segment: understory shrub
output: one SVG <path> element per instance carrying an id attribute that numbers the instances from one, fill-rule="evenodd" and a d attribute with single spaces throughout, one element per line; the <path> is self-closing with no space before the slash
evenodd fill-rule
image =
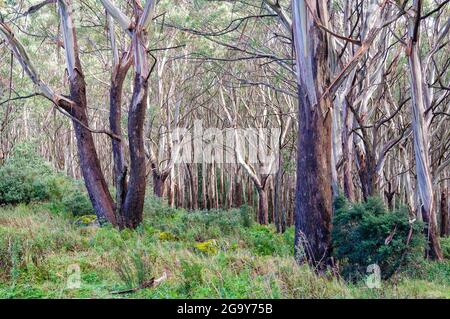
<path id="1" fill-rule="evenodd" d="M 13 150 L 12 154 L 0 168 L 0 204 L 10 204 L 27 203 L 38 200 L 48 200 L 50 196 L 50 187 L 49 180 L 52 175 L 52 169 L 43 159 L 36 155 L 33 147 L 29 144 L 19 144 Z"/>
<path id="2" fill-rule="evenodd" d="M 253 224 L 244 235 L 250 247 L 254 253 L 260 256 L 286 256 L 293 255 L 293 241 L 291 241 L 293 233 L 292 231 L 287 232 L 282 236 L 276 233 L 275 229 L 272 224 L 268 226 L 257 224 Z"/>
<path id="3" fill-rule="evenodd" d="M 86 215 L 93 214 L 93 209 L 92 204 L 85 190 L 84 185 L 77 181 L 72 181 L 71 186 L 67 189 L 67 193 L 60 199 L 61 203 L 65 210 L 71 213 L 75 216 L 81 216 Z"/>
<path id="4" fill-rule="evenodd" d="M 243 227 L 247 228 L 251 227 L 254 221 L 253 220 L 252 216 L 254 216 L 254 214 L 253 209 L 249 206 L 245 204 L 240 207 L 241 221 Z"/>
<path id="5" fill-rule="evenodd" d="M 25 143 L 17 145 L 13 150 L 11 155 L 0 168 L 0 204 L 13 204 L 48 201 L 52 211 L 65 211 L 79 216 L 93 213 L 92 205 L 81 183 L 68 177 L 52 168 L 48 162 L 37 154 L 33 144 Z"/>
<path id="6" fill-rule="evenodd" d="M 450 237 L 445 237 L 447 238 L 441 238 L 441 246 L 444 258 L 445 259 L 449 259 L 450 261 Z"/>
<path id="7" fill-rule="evenodd" d="M 362 203 L 350 203 L 341 196 L 335 202 L 335 212 L 332 235 L 333 251 L 334 256 L 339 262 L 343 276 L 350 280 L 360 280 L 366 273 L 367 267 L 372 264 L 377 264 L 381 271 L 381 277 L 385 279 L 390 277 L 403 266 L 412 265 L 423 258 L 424 245 L 423 224 L 417 221 L 410 223 L 407 208 L 401 208 L 392 212 L 387 210 L 380 198 L 373 197 Z"/>

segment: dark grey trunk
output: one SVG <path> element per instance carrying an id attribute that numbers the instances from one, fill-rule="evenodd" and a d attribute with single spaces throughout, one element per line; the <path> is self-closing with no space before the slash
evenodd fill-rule
<path id="1" fill-rule="evenodd" d="M 324 25 L 328 24 L 327 2 L 323 0 L 309 2 L 309 6 L 305 6 L 305 2 L 298 0 L 293 0 L 292 4 L 293 16 L 293 30 L 296 56 L 297 80 L 299 91 L 298 119 L 297 178 L 295 200 L 295 241 L 296 257 L 304 249 L 306 259 L 316 270 L 321 271 L 330 263 L 331 244 L 332 192 L 333 180 L 331 162 L 332 148 L 332 103 L 330 97 L 323 94 L 330 84 L 330 62 L 328 40 L 328 34 L 317 26 L 314 19 L 319 19 Z"/>
<path id="2" fill-rule="evenodd" d="M 331 118 L 324 119 L 319 108 L 314 111 L 310 112 L 309 100 L 304 98 L 305 94 L 300 92 L 299 113 L 298 147 L 297 160 L 297 179 L 295 203 L 295 225 L 296 229 L 295 246 L 298 254 L 302 248 L 309 262 L 321 269 L 329 262 L 331 233 L 332 201 L 332 193 L 331 150 Z"/>
<path id="3" fill-rule="evenodd" d="M 85 110 L 79 110 L 78 112 L 77 119 L 84 124 L 82 125 L 76 121 L 73 121 L 77 143 L 78 153 L 80 163 L 80 167 L 88 194 L 93 206 L 95 212 L 100 222 L 110 221 L 114 226 L 116 223 L 113 200 L 107 186 L 100 164 L 91 132 L 84 127 L 83 126 L 89 127 Z"/>
<path id="4" fill-rule="evenodd" d="M 114 209 L 114 204 L 102 171 L 100 163 L 91 131 L 87 129 L 89 125 L 87 113 L 86 85 L 78 55 L 78 48 L 75 34 L 73 34 L 73 47 L 75 59 L 75 68 L 70 79 L 70 98 L 78 106 L 70 113 L 75 119 L 73 122 L 77 144 L 80 167 L 89 196 L 96 214 L 100 222 L 108 221 L 116 226 L 116 221 Z"/>
<path id="5" fill-rule="evenodd" d="M 140 74 L 136 74 L 134 82 L 134 90 L 131 105 L 128 114 L 128 134 L 130 153 L 130 168 L 127 194 L 123 206 L 123 217 L 124 227 L 131 228 L 135 228 L 142 222 L 143 214 L 143 209 L 146 185 L 146 168 L 144 144 L 143 127 L 144 126 L 148 86 L 147 80 L 143 78 Z"/>
<path id="6" fill-rule="evenodd" d="M 123 143 L 122 138 L 121 117 L 122 95 L 124 81 L 130 65 L 121 66 L 121 60 L 115 67 L 112 77 L 110 91 L 110 109 L 109 120 L 111 132 L 121 139 L 111 139 L 114 165 L 114 172 L 113 176 L 116 192 L 115 212 L 117 221 L 120 225 L 123 223 L 122 218 L 123 213 L 122 210 L 123 204 L 126 197 L 127 189 L 127 169 L 125 164 Z"/>
<path id="7" fill-rule="evenodd" d="M 258 193 L 258 222 L 263 225 L 267 225 L 268 223 L 268 202 L 267 193 L 265 189 L 263 188 L 259 188 L 257 189 Z"/>

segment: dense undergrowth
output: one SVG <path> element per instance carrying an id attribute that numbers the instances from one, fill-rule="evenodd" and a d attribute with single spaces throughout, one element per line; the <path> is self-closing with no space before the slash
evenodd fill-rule
<path id="1" fill-rule="evenodd" d="M 0 205 L 11 204 L 28 203 L 38 201 L 47 201 L 52 205 L 51 209 L 55 212 L 65 211 L 75 215 L 84 215 L 92 212 L 92 205 L 85 191 L 85 188 L 82 182 L 70 178 L 62 173 L 57 171 L 50 166 L 52 165 L 36 154 L 36 146 L 32 143 L 22 143 L 15 146 L 11 154 L 5 162 L 0 167 Z"/>
<path id="2" fill-rule="evenodd" d="M 424 261 L 412 270 L 397 273 L 388 280 L 382 281 L 380 288 L 369 289 L 363 280 L 356 282 L 348 282 L 331 274 L 319 277 L 305 265 L 298 265 L 293 258 L 293 229 L 289 229 L 284 235 L 276 234 L 273 227 L 246 223 L 246 218 L 239 210 L 203 212 L 187 212 L 183 210 L 169 208 L 153 198 L 149 198 L 146 203 L 144 224 L 135 231 L 127 230 L 121 232 L 111 227 L 100 227 L 82 224 L 68 213 L 55 214 L 49 204 L 21 204 L 15 207 L 5 206 L 0 209 L 0 297 L 5 298 L 194 298 L 377 298 L 438 297 L 450 298 L 450 262 L 434 263 Z M 131 294 L 112 294 L 111 292 L 137 286 L 152 277 L 159 277 L 165 272 L 169 277 L 156 287 L 139 290 Z M 71 289 L 70 284 L 76 276 L 76 269 L 80 270 L 80 288 Z M 443 244 L 448 258 L 450 242 L 446 240 Z"/>
<path id="3" fill-rule="evenodd" d="M 273 226 L 262 226 L 254 222 L 254 211 L 247 206 L 227 211 L 218 210 L 189 212 L 182 209 L 171 208 L 152 196 L 146 198 L 143 223 L 138 229 L 120 231 L 110 226 L 98 227 L 87 196 L 79 183 L 55 171 L 43 160 L 35 155 L 32 146 L 21 144 L 0 168 L 0 298 L 293 298 L 382 298 L 435 297 L 450 298 L 450 239 L 442 239 L 442 247 L 447 261 L 441 263 L 425 261 L 422 257 L 424 249 L 420 223 L 409 224 L 407 212 L 400 208 L 393 212 L 387 211 L 381 201 L 374 198 L 364 203 L 352 204 L 339 197 L 335 204 L 336 212 L 334 220 L 333 243 L 336 266 L 340 271 L 318 276 L 306 265 L 299 265 L 294 258 L 294 228 L 290 228 L 283 234 L 276 233 Z M 368 265 L 374 263 L 380 266 L 383 280 L 378 288 L 369 288 L 366 284 Z M 157 286 L 138 290 L 128 294 L 113 294 L 113 292 L 138 287 L 164 274 L 168 277 Z"/>

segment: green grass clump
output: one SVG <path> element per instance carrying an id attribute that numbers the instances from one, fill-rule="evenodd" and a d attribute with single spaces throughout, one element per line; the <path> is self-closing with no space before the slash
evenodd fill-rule
<path id="1" fill-rule="evenodd" d="M 444 258 L 446 259 L 450 259 L 450 237 L 446 237 L 448 238 L 441 238 L 441 246 Z"/>

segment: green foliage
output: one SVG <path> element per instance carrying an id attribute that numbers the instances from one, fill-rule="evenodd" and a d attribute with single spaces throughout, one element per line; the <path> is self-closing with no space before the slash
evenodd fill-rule
<path id="1" fill-rule="evenodd" d="M 383 289 L 367 289 L 364 282 L 346 283 L 331 276 L 318 276 L 306 265 L 298 265 L 292 256 L 294 229 L 290 228 L 283 234 L 277 234 L 271 226 L 252 225 L 249 229 L 241 225 L 239 210 L 217 212 L 203 217 L 204 212 L 188 212 L 181 210 L 174 210 L 161 203 L 157 213 L 165 218 L 158 222 L 148 217 L 157 212 L 146 211 L 144 225 L 135 230 L 119 230 L 109 225 L 102 227 L 80 227 L 66 214 L 52 214 L 44 204 L 23 205 L 0 207 L 0 298 L 227 298 L 397 298 L 414 297 L 450 298 L 450 261 L 439 263 L 426 261 L 418 263 L 414 271 L 402 272 L 382 284 Z M 192 235 L 198 236 L 206 219 L 215 230 L 209 234 L 220 234 L 215 238 L 217 254 L 197 253 Z M 160 277 L 165 271 L 169 277 L 156 287 L 141 289 L 129 295 L 114 294 L 110 292 L 135 287 L 153 277 Z M 78 264 L 81 271 L 81 289 L 66 289 L 68 266 Z M 163 226 L 169 229 L 180 229 L 191 235 L 183 235 L 175 241 L 162 241 L 158 238 Z M 229 220 L 225 223 L 234 225 L 235 231 L 221 231 L 218 220 L 223 217 Z M 188 224 L 181 228 L 182 220 L 189 220 Z M 256 253 L 260 249 L 265 252 L 263 256 Z"/>
<path id="2" fill-rule="evenodd" d="M 91 226 L 96 224 L 97 222 L 97 216 L 95 215 L 84 215 L 80 217 L 79 217 L 75 220 L 75 224 L 79 226 Z"/>
<path id="3" fill-rule="evenodd" d="M 76 249 L 81 250 L 85 247 L 82 242 L 73 231 L 72 227 L 58 219 L 53 219 L 48 211 L 43 210 L 42 206 L 28 206 L 20 205 L 14 208 L 5 208 L 0 216 L 0 278 L 7 278 L 15 282 L 22 274 L 33 273 L 39 270 L 39 276 L 47 276 L 48 272 L 43 265 L 46 254 L 55 251 L 68 252 Z"/>
<path id="4" fill-rule="evenodd" d="M 159 240 L 164 241 L 175 241 L 176 239 L 176 237 L 174 235 L 169 232 L 166 232 L 164 231 L 159 233 Z"/>
<path id="5" fill-rule="evenodd" d="M 83 185 L 76 181 L 74 181 L 65 194 L 61 199 L 61 203 L 65 210 L 71 213 L 75 216 L 89 215 L 93 213 L 93 209 L 92 204 L 85 190 Z"/>
<path id="6" fill-rule="evenodd" d="M 92 205 L 81 183 L 75 181 L 60 173 L 55 171 L 44 159 L 37 155 L 33 144 L 23 143 L 16 146 L 11 155 L 7 160 L 0 168 L 0 204 L 12 204 L 27 203 L 39 201 L 50 201 L 49 206 L 56 212 L 65 211 L 77 216 L 89 214 L 93 212 Z"/>
<path id="7" fill-rule="evenodd" d="M 402 208 L 390 213 L 379 198 L 369 198 L 367 202 L 351 204 L 341 197 L 335 201 L 335 212 L 332 236 L 334 255 L 340 264 L 344 277 L 348 279 L 357 280 L 366 274 L 367 267 L 371 264 L 376 264 L 380 267 L 382 278 L 388 278 L 403 266 L 416 262 L 422 258 L 424 246 L 422 231 L 423 226 L 419 222 L 409 223 L 407 210 Z"/>
<path id="8" fill-rule="evenodd" d="M 214 255 L 218 253 L 218 245 L 216 240 L 212 239 L 213 240 L 208 240 L 204 242 L 198 243 L 195 244 L 195 248 L 199 251 L 208 255 Z"/>
<path id="9" fill-rule="evenodd" d="M 253 219 L 254 214 L 253 210 L 250 206 L 246 205 L 244 205 L 240 207 L 241 221 L 243 227 L 247 228 L 251 227 L 254 222 Z"/>
<path id="10" fill-rule="evenodd" d="M 272 255 L 285 256 L 293 256 L 293 238 L 288 234 L 292 235 L 292 231 L 284 236 L 277 234 L 273 226 L 274 225 L 267 226 L 255 224 L 245 233 L 245 237 L 251 248 L 254 253 L 260 256 L 268 256 Z"/>
<path id="11" fill-rule="evenodd" d="M 441 246 L 444 258 L 450 260 L 450 237 L 445 237 L 447 238 L 441 238 Z"/>
<path id="12" fill-rule="evenodd" d="M 120 278 L 127 288 L 134 288 L 142 286 L 146 282 L 151 279 L 152 269 L 150 260 L 148 255 L 145 250 L 141 247 L 129 250 L 120 253 L 117 257 L 116 261 L 117 261 L 115 269 Z"/>
<path id="13" fill-rule="evenodd" d="M 19 144 L 14 149 L 11 156 L 7 160 L 0 168 L 0 204 L 8 204 L 27 203 L 34 201 L 46 200 L 50 198 L 50 185 L 49 181 L 52 177 L 52 171 L 49 165 L 43 160 L 37 156 L 32 145 L 28 144 Z"/>
<path id="14" fill-rule="evenodd" d="M 191 291 L 197 286 L 202 285 L 203 281 L 203 274 L 204 272 L 203 267 L 200 263 L 184 260 L 182 260 L 181 263 L 182 270 L 183 284 L 180 288 L 181 292 L 191 296 Z"/>

